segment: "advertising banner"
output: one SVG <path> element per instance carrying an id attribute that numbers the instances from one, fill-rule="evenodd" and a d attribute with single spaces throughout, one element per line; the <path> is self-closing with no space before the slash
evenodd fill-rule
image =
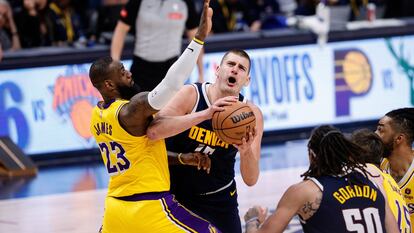
<path id="1" fill-rule="evenodd" d="M 382 38 L 331 43 L 322 48 L 315 45 L 303 45 L 275 48 L 253 49 L 247 51 L 251 57 L 250 84 L 243 89 L 243 94 L 251 101 L 258 105 L 263 113 L 265 131 L 286 130 L 324 124 L 347 123 L 378 119 L 388 111 L 396 108 L 414 106 L 414 36 L 406 36 L 386 39 Z M 36 154 L 88 149 L 97 147 L 89 130 L 90 112 L 101 97 L 91 84 L 88 75 L 90 64 L 59 66 L 0 71 L 0 136 L 7 135 L 28 154 Z M 214 83 L 216 71 L 224 52 L 204 54 L 205 79 Z M 188 82 L 197 81 L 197 73 L 195 69 Z M 125 67 L 130 67 L 131 61 L 124 61 Z"/>

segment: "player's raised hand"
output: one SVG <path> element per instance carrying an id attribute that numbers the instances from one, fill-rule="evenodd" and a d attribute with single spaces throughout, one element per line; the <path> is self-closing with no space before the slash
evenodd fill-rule
<path id="1" fill-rule="evenodd" d="M 200 22 L 198 29 L 195 36 L 198 39 L 204 41 L 205 39 L 208 35 L 211 30 L 212 26 L 212 18 L 213 12 L 212 8 L 209 7 L 210 0 L 204 0 L 203 10 L 201 15 Z"/>

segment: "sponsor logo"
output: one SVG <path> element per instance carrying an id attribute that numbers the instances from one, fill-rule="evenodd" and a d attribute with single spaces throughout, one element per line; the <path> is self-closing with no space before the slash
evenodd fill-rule
<path id="1" fill-rule="evenodd" d="M 336 116 L 350 116 L 350 110 L 351 100 L 354 98 L 358 98 L 366 95 L 371 89 L 373 81 L 373 76 L 372 67 L 367 56 L 362 51 L 355 49 L 347 49 L 343 50 L 338 50 L 334 52 L 335 66 L 334 68 L 335 78 Z"/>
<path id="2" fill-rule="evenodd" d="M 76 133 L 83 139 L 88 140 L 92 138 L 92 134 L 90 131 L 90 122 L 93 106 L 102 98 L 99 92 L 93 86 L 90 81 L 86 68 L 82 65 L 75 65 L 73 66 L 68 66 L 64 74 L 59 76 L 52 87 L 50 88 L 53 94 L 53 100 L 52 109 L 56 112 L 64 119 L 69 119 L 71 122 Z"/>
<path id="3" fill-rule="evenodd" d="M 249 118 L 254 117 L 254 113 L 252 112 L 242 112 L 241 114 L 237 115 L 231 117 L 231 119 L 233 123 L 237 123 L 241 121 Z"/>

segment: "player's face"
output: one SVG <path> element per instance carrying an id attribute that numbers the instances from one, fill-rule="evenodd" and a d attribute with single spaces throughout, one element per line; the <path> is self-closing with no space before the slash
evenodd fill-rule
<path id="1" fill-rule="evenodd" d="M 139 92 L 139 89 L 137 85 L 133 81 L 131 72 L 130 72 L 124 68 L 123 64 L 119 62 L 115 64 L 115 72 L 118 74 L 115 76 L 120 78 L 116 82 L 116 88 L 119 93 L 121 98 L 124 99 L 128 100 L 132 98 L 133 96 Z"/>
<path id="2" fill-rule="evenodd" d="M 247 86 L 250 80 L 249 73 L 249 66 L 250 68 L 249 60 L 246 58 L 233 53 L 229 53 L 223 60 L 219 67 L 218 67 L 216 71 L 217 81 L 221 90 L 226 93 L 230 95 L 238 95 L 243 87 L 243 86 Z"/>
<path id="3" fill-rule="evenodd" d="M 392 120 L 389 116 L 385 116 L 380 119 L 380 120 L 377 126 L 375 133 L 380 137 L 384 144 L 385 148 L 384 155 L 385 157 L 389 157 L 391 154 L 394 148 L 394 143 L 397 137 L 397 134 L 393 128 L 391 124 Z"/>

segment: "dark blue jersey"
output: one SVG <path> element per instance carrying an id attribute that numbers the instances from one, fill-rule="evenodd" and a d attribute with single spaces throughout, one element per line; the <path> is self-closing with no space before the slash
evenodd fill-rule
<path id="1" fill-rule="evenodd" d="M 303 227 L 304 233 L 346 233 L 351 232 L 360 233 L 385 233 L 385 200 L 380 190 L 370 181 L 358 172 L 353 172 L 346 176 L 340 177 L 326 176 L 312 179 L 321 189 L 323 194 L 319 208 L 312 217 L 305 221 L 301 221 Z M 350 183 L 349 179 L 353 180 Z"/>
<path id="2" fill-rule="evenodd" d="M 208 154 L 211 161 L 211 166 L 210 175 L 194 166 L 170 166 L 171 182 L 171 191 L 178 196 L 188 196 L 204 194 L 213 192 L 229 184 L 233 180 L 235 175 L 234 170 L 235 158 L 237 151 L 235 147 L 220 140 L 214 132 L 212 128 L 211 120 L 207 120 L 177 135 L 170 138 L 166 139 L 167 150 L 173 152 L 181 153 L 200 152 Z M 207 97 L 206 86 L 210 85 L 209 83 L 197 84 L 193 84 L 196 89 L 198 96 L 193 112 L 197 112 L 207 109 L 211 104 Z M 244 97 L 239 94 L 239 100 L 243 101 Z"/>

